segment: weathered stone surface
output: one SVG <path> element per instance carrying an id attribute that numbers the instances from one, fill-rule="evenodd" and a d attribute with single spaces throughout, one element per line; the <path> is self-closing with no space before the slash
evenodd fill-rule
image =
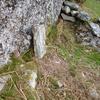
<path id="1" fill-rule="evenodd" d="M 93 88 L 89 90 L 89 93 L 92 98 L 96 100 L 99 100 L 99 94 L 98 94 L 96 89 L 94 88 Z"/>
<path id="2" fill-rule="evenodd" d="M 86 45 L 91 46 L 98 50 L 99 52 L 100 50 L 100 38 L 94 35 L 93 34 L 93 33 L 89 27 L 87 27 L 83 26 L 82 28 L 82 25 L 79 29 L 79 31 L 78 29 L 76 34 L 77 42 L 78 42 L 82 44 L 82 45 Z"/>
<path id="3" fill-rule="evenodd" d="M 100 37 L 100 26 L 98 24 L 91 22 L 89 24 L 94 34 L 98 37 Z"/>
<path id="4" fill-rule="evenodd" d="M 80 11 L 77 17 L 81 20 L 85 21 L 89 21 L 91 18 L 88 13 L 84 11 Z"/>
<path id="5" fill-rule="evenodd" d="M 29 69 L 30 75 L 28 82 L 29 86 L 33 89 L 35 89 L 35 88 L 37 84 L 37 73 L 33 71 L 30 71 Z"/>
<path id="6" fill-rule="evenodd" d="M 63 13 L 61 13 L 61 15 L 63 19 L 63 20 L 68 21 L 75 22 L 75 18 L 67 15 Z"/>
<path id="7" fill-rule="evenodd" d="M 71 10 L 69 6 L 63 6 L 62 9 L 63 12 L 67 14 L 68 14 L 72 11 Z"/>
<path id="8" fill-rule="evenodd" d="M 65 1 L 64 4 L 65 6 L 69 6 L 72 10 L 78 10 L 79 9 L 79 5 L 76 3 L 68 1 Z"/>
<path id="9" fill-rule="evenodd" d="M 48 22 L 49 23 L 53 24 L 57 19 L 60 13 L 61 8 L 63 1 L 64 0 L 0 0 L 0 44 L 2 44 L 3 56 L 3 57 L 0 56 L 0 61 L 0 65 L 3 64 L 7 63 L 7 62 L 9 58 L 9 54 L 13 52 L 14 50 L 18 49 L 20 53 L 28 49 L 30 45 L 31 36 L 29 35 L 33 32 L 31 32 L 32 25 L 36 27 L 35 28 L 36 30 L 41 29 L 41 22 L 43 25 L 42 27 L 45 26 L 47 27 Z M 35 31 L 37 32 L 32 34 L 43 35 L 42 31 Z M 34 46 L 40 48 L 34 48 L 37 49 L 41 49 L 41 47 L 39 46 Z M 40 54 L 39 57 L 41 57 L 41 55 L 40 53 L 36 54 L 36 55 Z M 41 44 L 42 46 L 41 42 L 39 45 Z M 3 59 L 4 56 L 5 59 Z M 38 44 L 33 44 L 36 45 Z M 41 51 L 42 52 L 43 48 Z M 40 36 L 42 37 L 44 36 Z M 43 40 L 39 40 L 41 41 Z M 36 51 L 35 53 L 37 53 Z M 44 31 L 44 28 L 43 29 Z"/>
<path id="10" fill-rule="evenodd" d="M 71 13 L 72 16 L 77 16 L 79 13 L 79 11 L 72 10 Z"/>
<path id="11" fill-rule="evenodd" d="M 34 40 L 33 38 L 34 44 L 34 46 L 35 56 L 39 58 L 42 58 L 46 52 L 45 42 L 46 38 L 45 34 L 46 36 L 45 32 L 46 33 L 45 25 L 43 24 L 42 24 L 38 26 L 38 30 L 36 26 L 34 26 L 34 28 L 32 30 L 34 34 Z"/>
<path id="12" fill-rule="evenodd" d="M 0 77 L 0 91 L 3 89 L 6 83 L 10 77 L 9 76 L 9 75 L 5 76 Z"/>

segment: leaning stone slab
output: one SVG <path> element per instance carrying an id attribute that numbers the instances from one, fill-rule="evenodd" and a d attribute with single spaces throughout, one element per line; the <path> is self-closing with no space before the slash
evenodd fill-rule
<path id="1" fill-rule="evenodd" d="M 34 47 L 35 56 L 39 58 L 42 58 L 46 52 L 46 47 L 45 42 L 46 38 L 45 34 L 46 36 L 46 32 L 45 25 L 44 24 L 40 24 L 42 25 L 34 26 L 32 29 L 32 30 L 34 37 L 33 36 L 34 45 L 33 43 Z"/>
<path id="2" fill-rule="evenodd" d="M 91 22 L 89 24 L 94 34 L 98 37 L 100 37 L 100 26 L 98 24 Z"/>
<path id="3" fill-rule="evenodd" d="M 78 4 L 73 2 L 65 1 L 64 4 L 65 6 L 69 6 L 72 10 L 78 10 L 79 9 L 79 5 Z"/>
<path id="4" fill-rule="evenodd" d="M 10 77 L 11 76 L 8 75 L 0 77 L 0 92 L 2 90 Z"/>
<path id="5" fill-rule="evenodd" d="M 75 22 L 75 18 L 67 15 L 63 13 L 61 15 L 63 19 L 63 20 L 68 21 Z"/>

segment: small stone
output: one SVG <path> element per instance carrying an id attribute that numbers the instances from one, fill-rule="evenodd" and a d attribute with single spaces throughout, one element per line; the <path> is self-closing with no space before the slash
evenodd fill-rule
<path id="1" fill-rule="evenodd" d="M 97 24 L 92 22 L 90 23 L 89 24 L 94 34 L 98 37 L 100 37 L 100 26 Z"/>
<path id="2" fill-rule="evenodd" d="M 66 6 L 63 6 L 62 9 L 63 12 L 67 14 L 69 14 L 71 11 L 70 7 Z"/>
<path id="3" fill-rule="evenodd" d="M 24 64 L 21 64 L 20 67 L 24 67 Z"/>
<path id="4" fill-rule="evenodd" d="M 34 35 L 34 44 L 33 42 L 35 55 L 37 58 L 42 58 L 46 53 L 46 42 L 45 44 L 46 36 L 46 29 L 44 24 L 42 24 L 38 26 L 38 28 L 34 26 L 32 29 L 32 31 Z"/>
<path id="5" fill-rule="evenodd" d="M 79 5 L 78 4 L 73 2 L 65 1 L 64 4 L 65 6 L 69 6 L 71 10 L 78 10 L 79 9 Z"/>
<path id="6" fill-rule="evenodd" d="M 3 55 L 3 50 L 2 43 L 0 43 L 0 55 Z"/>
<path id="7" fill-rule="evenodd" d="M 85 21 L 89 21 L 91 18 L 87 12 L 83 11 L 79 12 L 79 14 L 77 15 L 77 19 L 78 18 L 81 20 Z"/>
<path id="8" fill-rule="evenodd" d="M 30 76 L 29 82 L 30 88 L 31 86 L 34 90 L 35 89 L 37 82 L 36 81 L 37 77 L 37 73 L 33 71 Z"/>
<path id="9" fill-rule="evenodd" d="M 99 23 L 100 22 L 100 18 L 98 18 Z"/>
<path id="10" fill-rule="evenodd" d="M 9 75 L 5 76 L 0 77 L 0 92 L 2 90 L 10 77 L 9 76 Z"/>
<path id="11" fill-rule="evenodd" d="M 79 11 L 72 10 L 71 13 L 72 16 L 77 16 L 79 13 Z"/>
<path id="12" fill-rule="evenodd" d="M 60 81 L 57 81 L 59 87 L 61 88 L 63 85 Z"/>
<path id="13" fill-rule="evenodd" d="M 61 15 L 63 19 L 63 20 L 68 21 L 75 22 L 75 18 L 67 15 L 63 13 Z"/>

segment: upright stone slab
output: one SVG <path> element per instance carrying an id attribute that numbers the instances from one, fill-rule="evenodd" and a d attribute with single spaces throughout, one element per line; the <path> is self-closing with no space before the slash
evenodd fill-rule
<path id="1" fill-rule="evenodd" d="M 39 24 L 41 25 L 35 26 L 33 27 L 32 30 L 34 36 L 33 37 L 34 48 L 35 56 L 39 58 L 42 58 L 46 52 L 46 47 L 45 43 L 46 37 L 46 32 L 45 25 L 43 24 Z"/>

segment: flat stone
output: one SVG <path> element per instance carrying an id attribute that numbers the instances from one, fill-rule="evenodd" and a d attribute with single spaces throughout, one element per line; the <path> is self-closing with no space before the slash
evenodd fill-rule
<path id="1" fill-rule="evenodd" d="M 74 10 L 78 10 L 79 9 L 79 5 L 78 4 L 73 2 L 65 1 L 64 4 L 65 6 L 69 6 L 70 8 L 70 9 Z"/>
<path id="2" fill-rule="evenodd" d="M 98 24 L 91 22 L 89 24 L 94 34 L 98 37 L 100 37 L 100 26 Z"/>
<path id="3" fill-rule="evenodd" d="M 83 11 L 79 12 L 79 14 L 77 15 L 77 19 L 78 18 L 81 20 L 85 21 L 89 21 L 91 18 L 87 12 Z"/>
<path id="4" fill-rule="evenodd" d="M 67 15 L 63 13 L 61 15 L 63 19 L 63 20 L 68 21 L 75 22 L 75 18 Z"/>

